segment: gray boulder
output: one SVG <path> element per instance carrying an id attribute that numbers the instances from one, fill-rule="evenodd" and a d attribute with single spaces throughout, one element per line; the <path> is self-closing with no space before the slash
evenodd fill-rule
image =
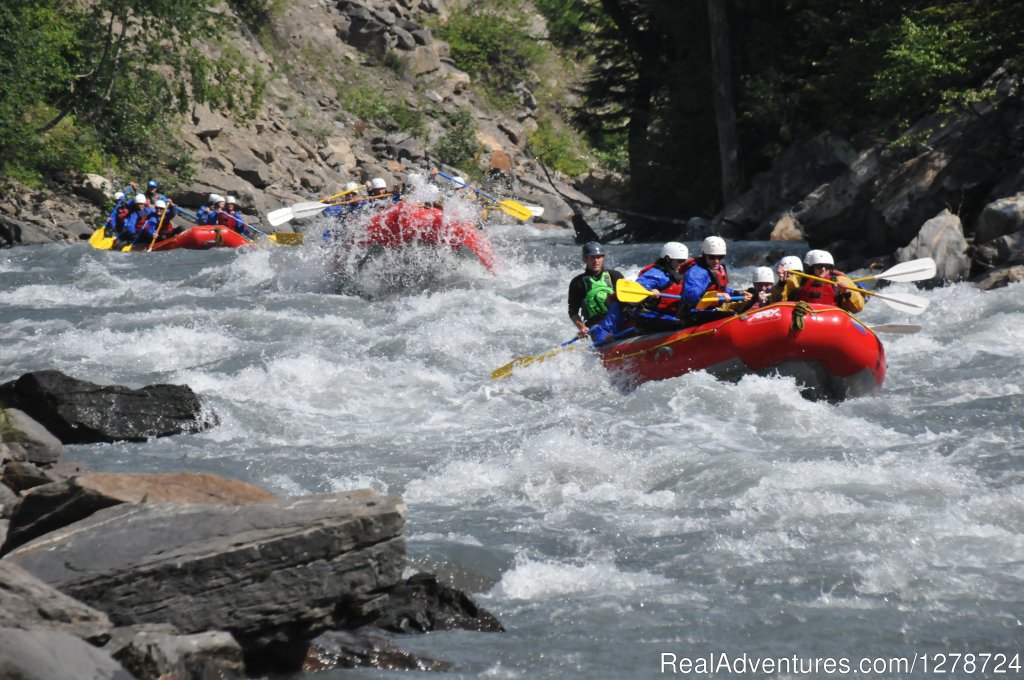
<path id="1" fill-rule="evenodd" d="M 242 680 L 246 677 L 242 651 L 237 641 L 228 632 L 216 631 L 191 635 L 177 635 L 170 633 L 148 630 L 144 630 L 137 633 L 128 644 L 113 652 L 113 657 L 142 680 Z"/>
<path id="2" fill-rule="evenodd" d="M 896 251 L 896 259 L 901 262 L 927 257 L 935 259 L 937 272 L 934 282 L 954 282 L 963 280 L 970 275 L 971 261 L 967 253 L 968 248 L 959 216 L 953 214 L 944 209 L 941 213 L 924 223 L 919 232 L 907 246 Z"/>
<path id="3" fill-rule="evenodd" d="M 0 419 L 6 418 L 6 432 L 2 437 L 13 459 L 40 465 L 51 465 L 61 460 L 64 449 L 60 441 L 35 420 L 19 409 L 10 408 L 0 412 Z"/>
<path id="4" fill-rule="evenodd" d="M 134 676 L 103 651 L 66 632 L 43 630 L 22 630 L 10 628 L 0 628 L 0 678 L 15 680 L 136 680 Z"/>
<path id="5" fill-rule="evenodd" d="M 975 230 L 975 244 L 984 244 L 999 237 L 1024 230 L 1024 193 L 1020 193 L 1013 196 L 1000 199 L 986 205 L 979 216 Z"/>
<path id="6" fill-rule="evenodd" d="M 3 557 L 65 592 L 106 612 L 117 625 L 169 622 L 185 634 L 219 629 L 229 631 L 247 648 L 308 639 L 350 616 L 349 612 L 399 582 L 406 554 L 402 532 L 406 508 L 400 498 L 366 490 L 304 497 L 233 507 L 159 503 L 116 506 L 100 510 L 86 519 L 24 545 Z"/>
<path id="7" fill-rule="evenodd" d="M 93 642 L 103 642 L 109 635 L 112 625 L 106 614 L 66 595 L 14 564 L 0 559 L 0 628 L 41 629 L 65 632 Z"/>

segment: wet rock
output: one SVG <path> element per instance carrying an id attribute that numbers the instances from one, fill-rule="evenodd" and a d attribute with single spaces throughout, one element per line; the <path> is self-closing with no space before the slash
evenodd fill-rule
<path id="1" fill-rule="evenodd" d="M 978 288 L 984 290 L 992 290 L 1005 287 L 1012 283 L 1018 283 L 1024 280 L 1024 265 L 1015 265 L 1017 266 L 1003 267 L 993 269 L 972 280 Z"/>
<path id="2" fill-rule="evenodd" d="M 433 574 L 419 573 L 389 590 L 387 604 L 381 614 L 368 623 L 373 626 L 389 631 L 403 633 L 418 633 L 440 630 L 462 629 L 484 632 L 501 632 L 505 629 L 494 615 L 477 605 L 463 592 L 440 583 Z"/>
<path id="3" fill-rule="evenodd" d="M 974 259 L 980 264 L 987 267 L 1024 264 L 1024 231 L 1019 231 L 1015 233 L 1006 235 L 975 247 L 973 254 Z"/>
<path id="4" fill-rule="evenodd" d="M 103 386 L 70 377 L 58 371 L 49 370 L 25 374 L 16 380 L 0 385 L 0 403 L 23 410 L 65 444 L 123 441 L 143 441 L 150 437 L 159 437 L 198 431 L 212 425 L 211 419 L 203 418 L 198 398 L 187 385 L 153 385 L 138 389 L 115 385 Z"/>
<path id="5" fill-rule="evenodd" d="M 372 629 L 360 629 L 353 631 L 329 631 L 317 637 L 309 644 L 301 661 L 300 669 L 305 672 L 314 672 L 337 668 L 353 668 L 362 667 L 398 671 L 446 671 L 451 669 L 451 663 L 402 649 L 388 636 Z"/>

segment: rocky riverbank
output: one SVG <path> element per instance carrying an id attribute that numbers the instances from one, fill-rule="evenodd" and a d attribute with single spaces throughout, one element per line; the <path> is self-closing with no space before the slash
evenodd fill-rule
<path id="1" fill-rule="evenodd" d="M 487 192 L 543 206 L 542 225 L 573 230 L 576 240 L 630 238 L 630 219 L 658 222 L 663 238 L 696 241 L 710 234 L 753 240 L 798 240 L 833 251 L 845 270 L 872 263 L 932 256 L 939 264 L 939 282 L 974 280 L 986 288 L 1024 279 L 1024 90 L 1019 73 L 1000 69 L 983 87 L 991 96 L 957 113 L 937 114 L 917 122 L 900 139 L 854 144 L 828 133 L 791 146 L 774 167 L 752 179 L 747 190 L 713 216 L 652 216 L 629 204 L 622 177 L 596 170 L 570 179 L 543 167 L 527 151 L 528 135 L 538 128 L 538 104 L 527 78 L 511 92 L 512 109 L 499 112 L 474 86 L 471 76 L 453 59 L 448 45 L 435 37 L 429 25 L 451 12 L 447 0 L 343 0 L 290 6 L 272 18 L 272 34 L 280 39 L 266 45 L 241 31 L 236 38 L 254 62 L 271 74 L 264 105 L 253 121 L 241 121 L 199 104 L 181 119 L 180 138 L 191 151 L 195 172 L 191 180 L 169 191 L 178 204 L 195 209 L 209 192 L 237 195 L 243 213 L 257 223 L 269 210 L 335 192 L 346 181 L 382 176 L 390 184 L 441 164 L 435 149 L 446 136 L 446 117 L 468 112 L 479 149 L 475 164 Z M 67 174 L 46 190 L 11 189 L 0 201 L 0 246 L 77 240 L 93 231 L 117 184 L 116 178 Z M 422 123 L 415 132 L 384 127 L 345 98 L 355 95 L 411 112 Z M 561 72 L 544 87 L 568 89 L 574 74 Z M 538 41 L 547 34 L 542 17 L 529 22 Z M 339 90 L 338 72 L 355 77 Z"/>
<path id="2" fill-rule="evenodd" d="M 185 386 L 151 386 L 138 390 L 80 382 L 55 371 L 28 374 L 0 388 L 0 675 L 45 679 L 87 677 L 157 679 L 243 678 L 270 673 L 365 665 L 393 669 L 445 670 L 448 662 L 402 651 L 393 635 L 457 628 L 479 631 L 502 631 L 499 620 L 430 574 L 407 574 L 403 529 L 407 511 L 402 499 L 368 490 L 285 498 L 244 482 L 201 473 L 91 473 L 64 457 L 64 443 L 127 440 L 195 431 L 212 422 Z M 138 415 L 167 412 L 192 413 L 172 427 Z M 82 397 L 92 394 L 93 412 L 106 412 L 105 419 L 91 419 Z M 111 411 L 127 393 L 133 410 Z M 58 423 L 57 437 L 40 423 Z"/>

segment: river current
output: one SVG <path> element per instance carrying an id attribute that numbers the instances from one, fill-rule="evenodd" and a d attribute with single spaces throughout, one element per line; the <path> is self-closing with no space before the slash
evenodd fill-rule
<path id="1" fill-rule="evenodd" d="M 509 380 L 491 381 L 490 372 L 519 355 L 543 353 L 574 336 L 565 309 L 567 283 L 582 266 L 568 233 L 502 225 L 493 230 L 499 269 L 495 277 L 472 259 L 422 250 L 360 268 L 356 279 L 338 284 L 315 238 L 304 246 L 152 254 L 99 252 L 82 243 L 0 250 L 0 381 L 34 370 L 57 369 L 80 379 L 138 387 L 156 383 L 188 383 L 221 421 L 210 431 L 140 443 L 69 446 L 66 454 L 94 471 L 202 471 L 245 480 L 286 496 L 370 487 L 405 498 L 410 568 L 434 571 L 498 615 L 507 633 L 444 632 L 400 638 L 402 646 L 455 662 L 454 678 L 621 678 L 688 677 L 924 677 L 921 668 L 945 665 L 945 677 L 1024 677 L 1024 361 L 1024 284 L 984 293 L 964 284 L 922 291 L 901 283 L 887 290 L 922 295 L 932 303 L 924 314 L 910 318 L 873 299 L 861 316 L 866 324 L 917 323 L 919 334 L 883 336 L 889 368 L 882 393 L 834 405 L 803 400 L 791 379 L 751 377 L 726 385 L 701 372 L 621 392 L 584 347 L 517 370 Z M 745 287 L 769 246 L 751 243 L 730 246 L 733 281 Z M 654 245 L 609 246 L 608 265 L 632 276 L 658 252 Z M 318 678 L 419 676 L 368 670 L 322 672 Z"/>

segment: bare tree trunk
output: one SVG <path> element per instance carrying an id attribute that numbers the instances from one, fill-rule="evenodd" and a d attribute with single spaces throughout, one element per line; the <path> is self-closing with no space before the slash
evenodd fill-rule
<path id="1" fill-rule="evenodd" d="M 726 4 L 728 0 L 708 0 L 712 65 L 713 98 L 718 132 L 718 141 L 721 171 L 721 185 L 723 201 L 727 203 L 737 195 L 741 184 L 734 94 L 732 85 L 731 62 L 729 43 L 729 30 Z"/>

